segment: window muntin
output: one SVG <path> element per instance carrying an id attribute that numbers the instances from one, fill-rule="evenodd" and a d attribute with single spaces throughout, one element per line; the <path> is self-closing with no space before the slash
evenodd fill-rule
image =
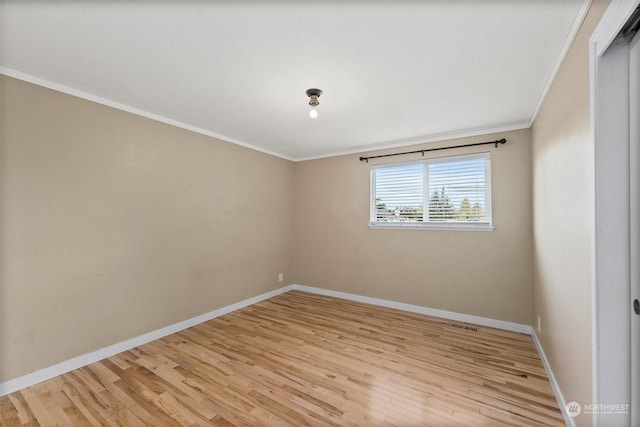
<path id="1" fill-rule="evenodd" d="M 470 155 L 452 156 L 421 161 L 372 166 L 371 174 L 371 211 L 370 226 L 409 227 L 491 228 L 491 208 L 490 153 L 479 153 Z"/>

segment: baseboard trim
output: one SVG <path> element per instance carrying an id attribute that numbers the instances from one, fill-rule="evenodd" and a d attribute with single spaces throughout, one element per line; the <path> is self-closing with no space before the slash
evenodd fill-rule
<path id="1" fill-rule="evenodd" d="M 57 364 L 8 381 L 0 384 L 0 397 L 34 385 L 122 352 L 215 318 L 292 290 L 296 290 L 391 308 L 489 327 L 532 335 L 556 396 L 566 419 L 568 417 L 561 392 L 545 357 L 541 346 L 531 326 L 527 325 L 493 319 L 415 305 L 354 294 L 297 284 L 291 284 L 272 291 L 255 296 L 192 318 L 86 354 L 75 357 Z"/>
<path id="2" fill-rule="evenodd" d="M 422 314 L 495 328 L 531 335 L 535 346 L 539 355 L 557 401 L 559 408 L 568 427 L 576 427 L 575 419 L 568 414 L 566 407 L 566 402 L 540 342 L 533 327 L 528 325 L 504 321 L 425 307 L 365 296 L 303 285 L 293 284 L 291 290 L 296 290 L 344 299 L 360 302 Z"/>
<path id="3" fill-rule="evenodd" d="M 517 323 L 470 315 L 454 312 L 398 302 L 337 291 L 297 284 L 292 285 L 293 290 L 297 290 L 360 302 L 422 314 L 489 327 L 527 334 L 531 334 L 531 326 Z"/>
<path id="4" fill-rule="evenodd" d="M 281 288 L 246 299 L 212 311 L 127 340 L 59 363 L 54 365 L 8 381 L 0 384 L 0 397 L 20 390 L 88 365 L 103 359 L 163 337 L 226 314 L 239 309 L 276 296 L 294 289 L 293 285 L 288 285 Z"/>
<path id="5" fill-rule="evenodd" d="M 554 375 L 541 343 L 533 327 L 530 327 L 531 329 L 530 333 L 540 357 L 558 404 L 564 419 L 565 423 L 568 427 L 576 427 L 575 419 L 568 414 L 566 407 L 567 402 L 566 402 L 559 385 Z"/>

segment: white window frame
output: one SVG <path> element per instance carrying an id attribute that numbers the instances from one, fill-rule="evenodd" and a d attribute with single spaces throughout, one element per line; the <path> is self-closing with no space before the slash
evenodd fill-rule
<path id="1" fill-rule="evenodd" d="M 370 209 L 369 228 L 376 229 L 404 229 L 437 230 L 482 231 L 493 231 L 492 193 L 491 176 L 491 152 L 481 152 L 479 153 L 432 158 L 415 161 L 409 161 L 372 165 L 370 171 Z M 485 160 L 485 212 L 489 221 L 483 222 L 405 222 L 377 221 L 376 203 L 375 170 L 384 168 L 416 164 L 422 164 L 424 168 L 423 173 L 423 216 L 428 212 L 429 190 L 429 179 L 428 168 L 429 164 L 444 163 L 479 159 Z"/>

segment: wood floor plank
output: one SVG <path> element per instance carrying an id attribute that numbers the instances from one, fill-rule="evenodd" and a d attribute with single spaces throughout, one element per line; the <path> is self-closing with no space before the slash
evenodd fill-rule
<path id="1" fill-rule="evenodd" d="M 0 398 L 0 421 L 2 421 L 2 425 L 6 425 L 8 427 L 12 427 L 24 425 L 20 418 L 17 410 L 9 398 L 5 397 L 6 398 Z"/>
<path id="2" fill-rule="evenodd" d="M 40 425 L 44 427 L 49 426 L 55 426 L 57 424 L 43 402 L 47 402 L 51 394 L 44 388 L 31 387 L 21 390 L 22 395 L 25 397 L 25 401 L 33 411 L 36 419 Z"/>
<path id="3" fill-rule="evenodd" d="M 35 416 L 25 400 L 21 392 L 17 392 L 8 396 L 8 398 L 12 404 L 14 408 L 17 413 L 18 417 L 23 424 L 28 424 L 32 421 L 35 420 Z"/>
<path id="4" fill-rule="evenodd" d="M 533 341 L 526 335 L 324 296 L 292 291 L 244 308 L 108 358 L 37 385 L 0 398 L 0 425 L 5 426 L 66 425 L 145 426 L 306 426 L 416 425 L 505 426 L 563 426 L 564 422 Z"/>

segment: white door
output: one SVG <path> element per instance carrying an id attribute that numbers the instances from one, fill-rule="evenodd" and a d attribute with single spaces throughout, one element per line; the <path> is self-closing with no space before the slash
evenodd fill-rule
<path id="1" fill-rule="evenodd" d="M 631 312 L 631 412 L 631 426 L 640 426 L 640 33 L 637 33 L 630 45 L 629 68 L 629 78 L 630 100 L 629 110 L 630 140 L 630 246 Z"/>

